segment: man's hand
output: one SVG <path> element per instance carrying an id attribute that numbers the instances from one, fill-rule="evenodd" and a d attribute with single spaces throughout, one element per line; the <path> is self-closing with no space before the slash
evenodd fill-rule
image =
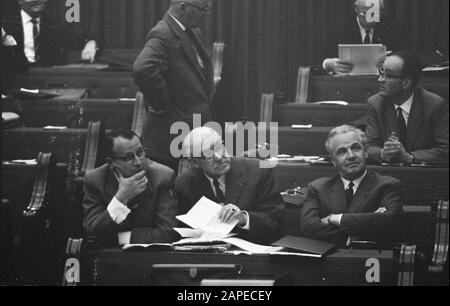
<path id="1" fill-rule="evenodd" d="M 231 204 L 227 204 L 229 205 L 224 206 L 219 213 L 219 218 L 222 222 L 229 223 L 234 219 L 238 219 L 238 226 L 243 227 L 241 226 L 245 226 L 248 222 L 247 221 L 247 215 L 240 210 L 240 208 L 235 205 Z"/>
<path id="2" fill-rule="evenodd" d="M 125 178 L 118 170 L 117 172 L 117 176 L 119 183 L 119 187 L 115 197 L 118 200 L 125 205 L 131 200 L 146 190 L 147 186 L 148 180 L 146 176 L 146 171 L 142 171 L 135 175 L 129 178 Z"/>
<path id="3" fill-rule="evenodd" d="M 96 54 L 98 49 L 96 41 L 92 40 L 91 40 L 87 42 L 81 54 L 81 59 L 84 61 L 88 61 L 91 63 L 93 63 L 95 59 Z"/>
<path id="4" fill-rule="evenodd" d="M 321 219 L 321 222 L 325 224 L 330 225 L 339 226 L 340 224 L 341 219 L 342 215 L 338 214 L 330 214 L 330 215 L 326 217 Z"/>
<path id="5" fill-rule="evenodd" d="M 381 160 L 389 162 L 393 160 L 398 160 L 403 163 L 407 164 L 411 164 L 413 161 L 412 155 L 408 153 L 401 142 L 400 141 L 397 136 L 393 135 L 391 135 L 388 140 L 384 145 L 384 147 L 381 153 Z"/>
<path id="6" fill-rule="evenodd" d="M 353 64 L 350 62 L 346 60 L 337 58 L 333 58 L 329 59 L 326 59 L 324 65 L 326 70 L 330 72 L 333 72 L 337 74 L 346 74 L 350 73 L 353 69 Z"/>

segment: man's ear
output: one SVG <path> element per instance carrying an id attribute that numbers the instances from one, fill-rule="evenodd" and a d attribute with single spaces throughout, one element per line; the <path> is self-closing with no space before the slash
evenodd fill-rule
<path id="1" fill-rule="evenodd" d="M 404 89 L 406 90 L 412 87 L 413 82 L 411 78 L 408 78 L 404 79 L 402 84 Z"/>

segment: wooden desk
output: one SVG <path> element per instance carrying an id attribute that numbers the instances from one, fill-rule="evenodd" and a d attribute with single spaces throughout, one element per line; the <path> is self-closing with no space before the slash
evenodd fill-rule
<path id="1" fill-rule="evenodd" d="M 449 168 L 427 168 L 405 167 L 395 167 L 369 166 L 368 168 L 380 174 L 391 176 L 396 178 L 402 181 L 404 185 L 406 193 L 406 204 L 420 200 L 426 201 L 435 196 L 440 196 L 444 198 L 448 198 L 449 190 Z M 283 191 L 296 186 L 307 187 L 309 183 L 316 179 L 323 177 L 329 177 L 337 174 L 333 166 L 312 166 L 303 164 L 280 162 L 275 170 L 276 178 L 279 190 Z"/>
<path id="2" fill-rule="evenodd" d="M 132 71 L 117 71 L 97 68 L 104 68 L 105 65 L 94 64 L 92 65 L 71 65 L 47 68 L 43 67 L 38 67 L 32 68 L 19 76 L 19 86 L 27 88 L 39 88 L 43 89 L 48 88 L 62 87 L 73 88 L 87 88 L 90 92 L 90 98 L 135 98 L 138 91 L 132 76 Z"/>
<path id="3" fill-rule="evenodd" d="M 279 126 L 286 127 L 292 126 L 294 124 L 311 124 L 314 126 L 338 126 L 352 122 L 366 115 L 366 104 L 350 104 L 346 106 L 336 105 L 319 105 L 311 103 L 302 104 L 294 103 L 290 103 L 288 104 L 282 104 L 277 106 L 276 116 L 273 121 L 278 122 Z"/>
<path id="4" fill-rule="evenodd" d="M 368 98 L 375 94 L 379 91 L 379 86 L 377 80 L 379 76 L 311 76 L 308 101 L 314 102 L 319 101 L 342 100 L 351 103 L 356 103 L 361 104 L 366 103 Z M 448 101 L 449 97 L 449 78 L 448 71 L 446 75 L 440 75 L 436 76 L 432 75 L 424 75 L 419 85 L 430 91 L 435 93 L 441 96 Z"/>
<path id="5" fill-rule="evenodd" d="M 312 258 L 287 256 L 253 255 L 240 255 L 201 253 L 149 252 L 112 250 L 92 251 L 88 253 L 88 276 L 85 280 L 87 284 L 94 285 L 169 285 L 173 286 L 192 285 L 198 285 L 203 278 L 222 277 L 227 275 L 219 275 L 209 272 L 199 273 L 194 277 L 189 277 L 189 271 L 175 273 L 160 273 L 151 267 L 155 264 L 185 264 L 189 265 L 204 264 L 213 264 L 217 265 L 232 264 L 240 266 L 240 273 L 231 276 L 243 278 L 262 278 L 273 277 L 277 278 L 288 277 L 290 285 L 396 285 L 396 260 L 392 251 L 348 250 L 338 250 L 333 254 L 323 258 Z M 365 277 L 368 268 L 364 265 L 369 258 L 377 258 L 380 262 L 380 283 L 368 284 Z"/>

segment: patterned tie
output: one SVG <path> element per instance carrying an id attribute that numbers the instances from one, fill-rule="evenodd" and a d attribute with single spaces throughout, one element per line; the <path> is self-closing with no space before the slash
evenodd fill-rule
<path id="1" fill-rule="evenodd" d="M 350 183 L 345 191 L 347 205 L 348 207 L 351 203 L 353 199 L 354 195 L 353 186 L 354 188 L 354 184 L 355 183 L 351 182 Z"/>
<path id="2" fill-rule="evenodd" d="M 371 40 L 370 35 L 371 31 L 369 30 L 367 30 L 365 31 L 364 44 L 371 44 Z"/>
<path id="3" fill-rule="evenodd" d="M 223 193 L 220 187 L 219 182 L 217 179 L 214 179 L 213 183 L 215 190 L 216 195 L 216 199 L 218 203 L 223 203 L 225 202 L 225 198 Z"/>
<path id="4" fill-rule="evenodd" d="M 30 20 L 32 21 L 33 27 L 33 36 L 34 42 L 35 58 L 35 62 L 38 62 L 40 58 L 39 47 L 39 37 L 38 20 L 34 18 Z"/>
<path id="5" fill-rule="evenodd" d="M 404 117 L 403 112 L 401 107 L 398 107 L 397 110 L 397 119 L 399 131 L 399 135 L 400 141 L 406 149 L 407 145 L 406 141 L 407 131 L 407 127 L 406 122 Z"/>

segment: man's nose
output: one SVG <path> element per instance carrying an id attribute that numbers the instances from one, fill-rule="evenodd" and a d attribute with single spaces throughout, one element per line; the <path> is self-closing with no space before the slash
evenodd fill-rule
<path id="1" fill-rule="evenodd" d="M 142 160 L 135 154 L 134 157 L 133 165 L 138 166 L 142 164 Z"/>
<path id="2" fill-rule="evenodd" d="M 378 80 L 378 82 L 383 83 L 387 80 L 386 79 L 382 74 L 380 74 Z"/>

